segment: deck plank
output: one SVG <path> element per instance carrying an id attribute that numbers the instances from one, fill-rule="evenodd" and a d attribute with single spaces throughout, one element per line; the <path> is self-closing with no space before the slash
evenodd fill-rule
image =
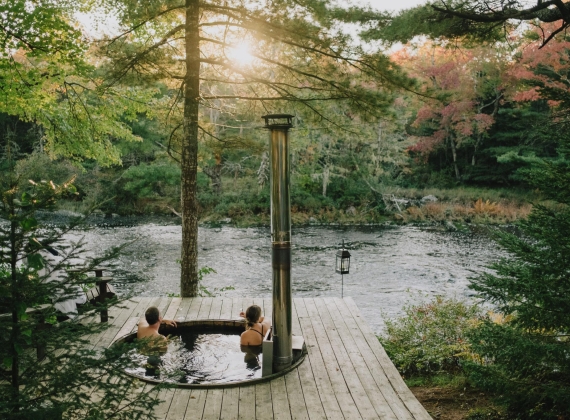
<path id="1" fill-rule="evenodd" d="M 234 387 L 232 388 L 227 388 L 223 389 L 223 398 L 220 416 L 220 420 L 237 420 L 239 412 L 239 396 L 240 392 L 238 387 Z"/>
<path id="2" fill-rule="evenodd" d="M 302 334 L 300 324 L 298 318 L 299 318 L 296 310 L 296 306 L 297 305 L 293 304 L 292 309 L 292 335 L 301 336 L 302 336 Z"/>
<path id="3" fill-rule="evenodd" d="M 273 408 L 273 414 L 275 420 L 288 420 L 292 419 L 288 396 L 285 382 L 285 378 L 282 376 L 274 379 L 270 382 L 271 392 L 271 396 Z"/>
<path id="4" fill-rule="evenodd" d="M 273 408 L 271 394 L 271 388 L 269 382 L 259 384 L 255 385 L 255 419 L 264 419 L 271 420 L 274 418 L 273 413 Z"/>
<path id="5" fill-rule="evenodd" d="M 128 333 L 129 331 L 122 334 L 128 328 L 124 326 L 128 324 L 131 328 L 135 328 L 138 321 L 138 317 L 127 317 L 136 313 L 137 308 L 151 301 L 149 298 L 136 298 L 130 300 L 120 307 L 111 308 L 110 313 L 120 311 L 120 316 L 109 317 L 109 328 L 102 333 L 92 335 L 90 339 L 90 344 L 89 349 L 97 349 L 101 352 L 109 345 L 118 338 Z M 103 396 L 99 390 L 97 384 L 93 384 L 90 389 L 84 389 L 93 401 L 100 401 Z M 98 314 L 93 318 L 93 322 L 98 322 L 100 318 Z M 117 377 L 110 380 L 115 383 L 120 378 Z M 121 325 L 122 320 L 126 318 L 125 324 Z M 126 400 L 127 396 L 123 396 L 122 400 Z M 111 343 L 107 344 L 110 336 Z M 108 335 L 109 330 L 112 332 Z"/>
<path id="6" fill-rule="evenodd" d="M 243 300 L 242 298 L 232 298 L 232 312 L 230 316 L 230 319 L 237 319 L 239 318 L 239 314 L 241 311 L 245 312 L 247 308 L 248 307 L 244 307 Z"/>
<path id="7" fill-rule="evenodd" d="M 221 310 L 222 306 L 222 299 L 218 298 L 217 298 L 213 300 L 208 317 L 210 319 L 219 319 L 220 317 Z"/>
<path id="8" fill-rule="evenodd" d="M 310 358 L 307 356 L 303 363 L 297 368 L 297 371 L 299 376 L 299 380 L 306 408 L 310 419 L 315 420 L 327 419 L 327 417 L 314 379 Z M 340 408 L 338 408 L 339 418 L 341 418 L 340 412 Z"/>
<path id="9" fill-rule="evenodd" d="M 314 334 L 316 338 L 315 348 L 318 348 L 321 353 L 324 365 L 329 375 L 330 381 L 339 404 L 345 418 L 350 419 L 361 419 L 362 417 L 357 406 L 357 401 L 362 401 L 359 394 L 353 394 L 351 389 L 347 386 L 346 379 L 343 375 L 341 368 L 334 353 L 333 347 L 329 340 L 328 336 L 313 299 L 307 297 L 304 302 L 313 327 Z"/>
<path id="10" fill-rule="evenodd" d="M 344 298 L 346 305 L 355 315 L 353 317 L 360 318 L 358 326 L 386 374 L 389 380 L 391 385 L 398 394 L 408 409 L 417 420 L 430 419 L 432 418 L 411 392 L 399 374 L 375 335 L 369 326 L 364 322 L 359 310 L 354 302 L 351 298 Z"/>
<path id="11" fill-rule="evenodd" d="M 195 297 L 190 299 L 192 299 L 192 301 L 190 307 L 186 316 L 186 320 L 189 321 L 196 320 L 198 317 L 199 312 L 202 302 L 204 298 L 199 297 Z"/>
<path id="12" fill-rule="evenodd" d="M 157 419 L 166 419 L 167 414 L 171 405 L 173 401 L 173 398 L 175 391 L 173 388 L 162 388 L 158 394 L 158 398 L 160 401 L 154 409 L 154 413 Z"/>
<path id="13" fill-rule="evenodd" d="M 284 376 L 286 389 L 286 393 L 288 397 L 291 415 L 292 420 L 309 420 L 308 410 L 301 386 L 299 376 L 298 369 L 295 369 Z"/>
<path id="14" fill-rule="evenodd" d="M 238 420 L 248 420 L 255 419 L 256 407 L 256 399 L 255 386 L 243 386 L 239 387 L 239 397 Z"/>
<path id="15" fill-rule="evenodd" d="M 203 298 L 202 299 L 202 303 L 200 309 L 198 313 L 198 319 L 208 319 L 211 308 L 212 307 L 213 299 L 212 297 L 205 297 Z"/>
<path id="16" fill-rule="evenodd" d="M 102 349 L 105 348 L 111 344 L 113 340 L 120 331 L 123 325 L 134 312 L 135 309 L 148 302 L 146 299 L 142 299 L 138 302 L 133 300 L 125 301 L 123 306 L 110 308 L 109 315 L 108 328 L 101 333 L 92 336 L 89 340 L 92 345 L 92 348 L 98 348 Z"/>
<path id="17" fill-rule="evenodd" d="M 174 390 L 172 397 L 172 401 L 165 417 L 168 420 L 177 420 L 184 419 L 188 407 L 191 390 L 183 389 L 179 388 Z"/>
<path id="18" fill-rule="evenodd" d="M 204 389 L 193 389 L 190 394 L 184 420 L 200 420 L 203 418 L 205 406 L 207 398 L 208 390 Z"/>
<path id="19" fill-rule="evenodd" d="M 164 315 L 167 311 L 170 304 L 172 300 L 172 298 L 168 297 L 161 297 L 160 301 L 155 305 L 159 310 L 160 314 L 164 317 Z"/>
<path id="20" fill-rule="evenodd" d="M 220 319 L 231 319 L 232 317 L 233 300 L 230 298 L 223 298 L 222 301 L 222 305 L 220 313 Z"/>
<path id="21" fill-rule="evenodd" d="M 346 346 L 351 358 L 353 357 L 354 349 L 357 349 L 368 369 L 379 391 L 378 400 L 384 400 L 394 415 L 397 419 L 408 419 L 413 417 L 405 406 L 396 392 L 392 387 L 382 367 L 377 361 L 373 352 L 360 330 L 353 323 L 348 329 L 347 340 L 352 340 L 353 346 Z M 334 320 L 340 324 L 346 320 L 352 320 L 350 310 L 346 305 L 344 301 L 340 299 L 325 299 L 327 306 L 331 307 L 329 311 Z"/>
<path id="22" fill-rule="evenodd" d="M 163 318 L 169 320 L 175 320 L 176 317 L 181 304 L 182 304 L 183 299 L 179 297 L 172 297 L 169 305 L 167 310 L 163 313 Z"/>
<path id="23" fill-rule="evenodd" d="M 223 389 L 208 389 L 207 391 L 206 400 L 203 413 L 202 420 L 219 420 L 222 406 L 223 394 L 224 394 Z"/>
<path id="24" fill-rule="evenodd" d="M 140 301 L 133 309 L 130 315 L 121 328 L 116 334 L 113 338 L 113 342 L 125 335 L 129 334 L 133 332 L 137 331 L 139 321 L 140 321 L 139 311 L 142 309 L 147 307 L 148 302 Z"/>
<path id="25" fill-rule="evenodd" d="M 193 299 L 191 298 L 184 298 L 181 303 L 176 312 L 176 316 L 173 319 L 174 321 L 179 322 L 184 322 L 186 321 L 186 317 L 193 301 Z"/>
<path id="26" fill-rule="evenodd" d="M 353 358 L 349 356 L 344 343 L 339 332 L 339 328 L 345 324 L 336 324 L 331 317 L 327 307 L 323 299 L 316 299 L 314 302 L 325 330 L 338 365 L 357 407 L 363 419 L 377 419 L 379 415 L 386 414 L 377 412 L 371 399 L 366 391 L 362 378 L 366 375 L 370 376 L 367 368 L 361 369 L 357 369 L 354 364 L 361 356 L 356 352 Z M 372 382 L 374 388 L 372 391 L 373 395 L 378 392 L 374 382 Z M 349 331 L 342 331 L 346 334 Z"/>
<path id="27" fill-rule="evenodd" d="M 337 354 L 337 359 L 344 359 L 350 361 L 354 374 L 354 379 L 361 384 L 363 392 L 367 395 L 376 413 L 375 417 L 382 419 L 398 420 L 390 406 L 402 403 L 399 399 L 393 398 L 390 405 L 386 400 L 374 379 L 363 357 L 362 352 L 367 350 L 365 347 L 356 346 L 351 334 L 350 329 L 354 328 L 353 324 L 347 325 L 344 318 L 339 315 L 339 311 L 335 303 L 335 299 L 330 298 L 328 299 L 320 299 L 317 304 L 321 318 L 330 336 L 337 336 L 334 340 L 333 345 Z M 352 388 L 353 385 L 347 381 L 348 386 Z M 405 414 L 404 409 L 400 413 Z"/>
<path id="28" fill-rule="evenodd" d="M 299 318 L 308 353 L 307 358 L 311 365 L 312 371 L 300 370 L 300 374 L 306 374 L 301 377 L 301 383 L 305 390 L 314 383 L 317 389 L 318 395 L 327 418 L 328 419 L 340 420 L 345 418 L 343 414 L 337 399 L 319 348 L 310 317 Z M 305 299 L 299 299 L 297 308 L 305 307 Z"/>
<path id="29" fill-rule="evenodd" d="M 254 304 L 260 307 L 262 311 L 262 315 L 265 316 L 264 299 L 262 298 L 257 297 L 252 300 L 252 304 Z"/>

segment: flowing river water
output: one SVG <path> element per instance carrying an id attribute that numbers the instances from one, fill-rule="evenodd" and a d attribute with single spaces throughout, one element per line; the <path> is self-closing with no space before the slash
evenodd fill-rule
<path id="1" fill-rule="evenodd" d="M 335 254 L 343 238 L 351 254 L 350 274 L 344 276 L 344 296 L 352 297 L 371 326 L 378 333 L 382 332 L 385 318 L 395 318 L 403 313 L 403 308 L 407 303 L 430 299 L 437 294 L 473 301 L 473 293 L 468 287 L 469 279 L 481 272 L 502 253 L 486 234 L 474 232 L 449 232 L 436 228 L 409 226 L 372 227 L 307 226 L 293 228 L 292 269 L 292 281 L 293 297 L 341 297 L 341 276 L 335 273 Z M 109 225 L 100 225 L 84 234 L 90 252 L 98 253 L 109 247 L 136 239 L 129 252 L 121 258 L 114 274 L 118 290 L 144 296 L 162 296 L 179 293 L 181 226 L 171 221 L 139 221 Z M 224 225 L 216 227 L 199 227 L 199 267 L 212 267 L 216 272 L 204 277 L 203 284 L 210 292 L 229 297 L 271 297 L 272 285 L 270 232 L 268 227 L 240 228 Z M 230 285 L 233 289 L 219 292 Z"/>

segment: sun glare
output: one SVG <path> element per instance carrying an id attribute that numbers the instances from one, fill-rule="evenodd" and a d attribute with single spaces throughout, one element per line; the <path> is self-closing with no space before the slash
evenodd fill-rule
<path id="1" fill-rule="evenodd" d="M 248 66 L 252 64 L 255 58 L 252 54 L 251 47 L 248 42 L 242 42 L 229 49 L 228 49 L 226 53 L 228 58 L 236 65 L 241 66 Z"/>

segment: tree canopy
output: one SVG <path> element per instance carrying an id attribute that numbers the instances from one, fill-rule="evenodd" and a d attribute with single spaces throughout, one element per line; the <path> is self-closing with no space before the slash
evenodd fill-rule
<path id="1" fill-rule="evenodd" d="M 338 16 L 350 21 L 359 23 L 365 27 L 361 35 L 366 39 L 380 40 L 387 43 L 401 42 L 406 43 L 416 36 L 426 35 L 432 38 L 444 37 L 450 39 L 459 38 L 477 41 L 500 40 L 508 40 L 513 28 L 525 22 L 538 27 L 551 23 L 557 25 L 555 30 L 542 33 L 542 45 L 546 44 L 559 34 L 563 37 L 570 24 L 570 4 L 559 0 L 545 1 L 512 1 L 494 0 L 490 1 L 440 0 L 438 1 L 429 1 L 425 4 L 393 14 L 374 11 L 370 9 L 353 8 L 349 14 L 345 16 L 339 11 Z"/>

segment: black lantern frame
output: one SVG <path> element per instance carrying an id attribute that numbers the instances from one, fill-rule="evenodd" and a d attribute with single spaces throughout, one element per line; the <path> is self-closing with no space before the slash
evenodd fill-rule
<path id="1" fill-rule="evenodd" d="M 351 255 L 349 251 L 344 248 L 344 241 L 343 239 L 342 249 L 338 250 L 336 254 L 336 265 L 335 272 L 343 275 L 345 274 L 349 274 L 350 264 L 350 259 Z"/>
<path id="2" fill-rule="evenodd" d="M 342 242 L 342 249 L 338 250 L 336 254 L 336 264 L 335 269 L 336 273 L 341 274 L 341 297 L 344 298 L 344 274 L 349 274 L 350 264 L 350 259 L 351 255 L 349 251 L 344 248 L 344 239 Z"/>

